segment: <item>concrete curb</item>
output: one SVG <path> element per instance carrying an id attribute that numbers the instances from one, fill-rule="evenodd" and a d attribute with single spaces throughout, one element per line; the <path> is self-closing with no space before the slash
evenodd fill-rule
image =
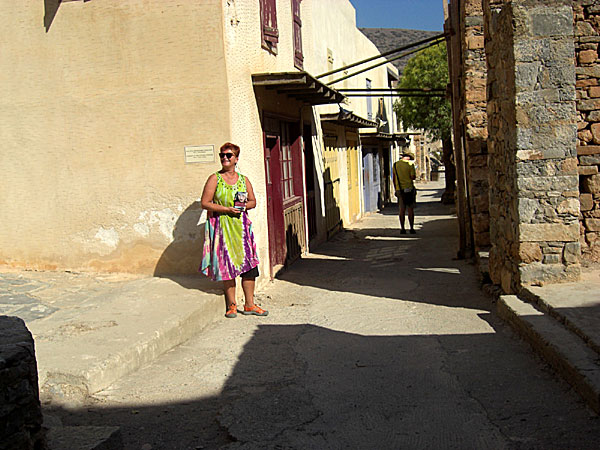
<path id="1" fill-rule="evenodd" d="M 497 303 L 497 310 L 499 315 L 516 329 L 531 345 L 583 398 L 596 413 L 600 413 L 600 367 L 597 363 L 598 354 L 592 349 L 578 336 L 549 315 L 537 309 L 531 304 L 524 301 L 513 295 L 501 295 Z"/>
<path id="2" fill-rule="evenodd" d="M 35 338 L 40 390 L 42 402 L 69 405 L 85 402 L 89 396 L 109 386 L 121 377 L 138 369 L 172 348 L 183 343 L 222 316 L 224 307 L 223 297 L 219 291 L 207 292 L 170 279 L 148 278 L 126 283 L 115 289 L 103 291 L 100 295 L 86 299 L 76 308 L 60 309 L 44 320 L 33 322 L 30 328 Z"/>

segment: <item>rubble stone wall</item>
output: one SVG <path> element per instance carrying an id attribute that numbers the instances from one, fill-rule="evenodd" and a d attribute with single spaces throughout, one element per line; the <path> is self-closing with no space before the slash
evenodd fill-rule
<path id="1" fill-rule="evenodd" d="M 461 120 L 464 132 L 464 146 L 466 169 L 473 236 L 473 244 L 476 250 L 488 247 L 490 243 L 489 227 L 490 223 L 489 217 L 487 137 L 486 88 L 486 64 L 484 43 L 483 12 L 481 0 L 461 0 L 460 10 L 462 61 L 462 68 L 461 91 L 463 95 L 461 109 Z"/>
<path id="2" fill-rule="evenodd" d="M 579 196 L 576 145 L 575 72 L 573 61 L 573 9 L 569 0 L 484 0 L 485 43 L 488 71 L 488 146 L 490 175 L 490 277 L 508 293 L 518 291 L 522 285 L 577 279 L 580 271 L 579 216 Z"/>
<path id="3" fill-rule="evenodd" d="M 600 3 L 596 0 L 575 0 L 573 4 L 575 37 L 577 106 L 578 118 L 578 169 L 580 181 L 580 242 L 584 261 L 600 262 L 600 176 L 599 171 L 600 159 L 600 67 L 598 54 L 600 39 Z"/>
<path id="4" fill-rule="evenodd" d="M 0 316 L 0 449 L 39 449 L 43 448 L 44 439 L 42 429 L 42 415 L 38 389 L 37 366 L 35 357 L 34 344 L 32 336 L 22 320 L 16 317 Z"/>

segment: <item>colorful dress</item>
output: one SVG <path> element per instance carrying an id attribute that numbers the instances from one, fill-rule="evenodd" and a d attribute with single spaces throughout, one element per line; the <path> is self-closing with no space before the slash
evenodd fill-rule
<path id="1" fill-rule="evenodd" d="M 201 272 L 215 281 L 229 280 L 258 266 L 259 262 L 251 223 L 245 210 L 239 215 L 221 214 L 209 211 L 205 229 L 205 237 L 202 264 L 200 268 Z M 213 202 L 219 205 L 230 207 L 234 207 L 234 199 L 236 192 L 247 192 L 245 177 L 238 172 L 238 182 L 234 185 L 228 185 L 217 171 L 217 185 L 214 196 Z"/>

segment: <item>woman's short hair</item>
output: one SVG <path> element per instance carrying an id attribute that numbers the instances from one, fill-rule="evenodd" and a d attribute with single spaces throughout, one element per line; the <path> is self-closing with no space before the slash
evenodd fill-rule
<path id="1" fill-rule="evenodd" d="M 224 152 L 224 150 L 228 149 L 232 151 L 236 157 L 236 158 L 239 157 L 240 149 L 240 147 L 230 142 L 225 142 L 220 148 L 220 153 Z"/>

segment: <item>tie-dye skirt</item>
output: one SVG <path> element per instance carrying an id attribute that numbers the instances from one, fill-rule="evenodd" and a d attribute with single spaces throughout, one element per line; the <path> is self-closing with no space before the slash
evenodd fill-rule
<path id="1" fill-rule="evenodd" d="M 202 264 L 200 268 L 201 272 L 215 281 L 229 280 L 258 266 L 259 262 L 251 223 L 245 210 L 237 217 L 229 215 L 213 214 L 209 213 L 206 225 Z"/>

